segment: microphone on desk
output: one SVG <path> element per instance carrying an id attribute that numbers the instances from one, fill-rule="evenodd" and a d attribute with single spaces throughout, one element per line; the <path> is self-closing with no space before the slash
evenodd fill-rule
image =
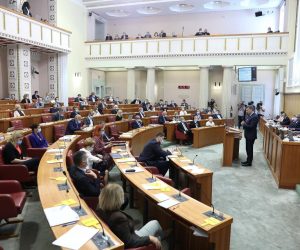
<path id="1" fill-rule="evenodd" d="M 81 207 L 81 202 L 78 196 L 76 191 L 74 190 L 74 193 L 78 201 L 79 205 L 79 210 L 81 210 L 82 206 Z M 72 181 L 70 181 L 66 172 L 67 171 L 63 171 L 63 173 L 67 179 L 70 184 L 71 186 L 72 184 L 73 190 L 74 188 L 74 187 L 72 183 Z M 67 194 L 69 191 L 67 187 L 67 189 Z M 67 181 L 66 182 L 67 184 Z"/>
<path id="2" fill-rule="evenodd" d="M 63 171 L 64 176 L 65 174 L 66 180 L 65 184 L 66 188 L 66 192 L 69 193 L 68 180 L 67 176 L 65 171 Z"/>
<path id="3" fill-rule="evenodd" d="M 195 159 L 199 156 L 197 155 L 196 154 L 193 160 L 193 165 L 195 165 Z"/>
<path id="4" fill-rule="evenodd" d="M 98 217 L 93 210 L 93 208 L 92 210 L 89 206 L 89 209 L 92 213 L 96 219 L 99 223 L 101 227 L 102 231 L 102 236 L 103 238 L 107 243 L 109 246 L 110 244 L 108 236 L 106 236 L 103 225 L 102 224 Z"/>

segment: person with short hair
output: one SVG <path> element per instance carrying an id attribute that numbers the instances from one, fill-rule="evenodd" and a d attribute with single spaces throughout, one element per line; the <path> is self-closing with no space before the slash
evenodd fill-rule
<path id="1" fill-rule="evenodd" d="M 200 29 L 196 32 L 195 36 L 202 36 L 203 34 L 202 28 L 198 28 Z"/>
<path id="2" fill-rule="evenodd" d="M 11 136 L 11 137 L 8 142 L 4 147 L 2 152 L 3 158 L 5 164 L 16 164 L 25 165 L 28 169 L 29 171 L 33 171 L 37 173 L 40 160 L 40 159 L 36 158 L 24 157 L 23 154 L 21 147 L 23 140 L 23 135 L 21 131 L 14 131 Z"/>
<path id="3" fill-rule="evenodd" d="M 100 97 L 96 96 L 95 92 L 91 92 L 91 93 L 88 100 L 91 102 L 95 103 L 96 102 L 100 99 L 98 98 Z"/>
<path id="4" fill-rule="evenodd" d="M 84 125 L 85 123 L 86 127 L 92 127 L 94 126 L 93 113 L 94 115 L 93 110 L 90 110 L 89 114 L 88 115 L 84 120 Z"/>
<path id="5" fill-rule="evenodd" d="M 190 129 L 194 128 L 198 128 L 201 127 L 200 122 L 197 115 L 195 115 L 194 118 L 194 120 L 190 122 Z"/>
<path id="6" fill-rule="evenodd" d="M 137 115 L 136 114 L 135 119 L 131 124 L 132 129 L 135 129 L 143 127 L 143 124 L 141 119 L 139 115 Z"/>
<path id="7" fill-rule="evenodd" d="M 84 197 L 96 197 L 100 195 L 101 188 L 101 184 L 100 180 L 96 174 L 93 170 L 87 169 L 88 163 L 87 164 L 88 158 L 86 152 L 82 151 L 78 151 L 73 155 L 73 159 L 74 165 L 69 170 L 70 175 L 79 194 Z"/>
<path id="8" fill-rule="evenodd" d="M 35 91 L 33 95 L 32 96 L 32 100 L 36 100 L 41 97 L 38 95 L 38 91 Z"/>
<path id="9" fill-rule="evenodd" d="M 179 113 L 180 116 L 185 115 L 187 115 L 187 111 L 184 109 L 186 109 L 184 105 L 183 107 L 182 105 L 181 110 Z"/>
<path id="10" fill-rule="evenodd" d="M 280 125 L 285 126 L 291 125 L 289 124 L 291 123 L 290 119 L 284 111 L 281 111 L 281 114 L 279 119 Z"/>
<path id="11" fill-rule="evenodd" d="M 26 0 L 25 0 L 22 6 L 22 11 L 24 15 L 32 17 L 31 11 L 30 10 L 31 8 L 29 2 Z"/>
<path id="12" fill-rule="evenodd" d="M 73 110 L 70 115 L 70 118 L 74 118 L 75 116 L 80 114 L 79 109 L 76 105 L 75 107 L 74 105 Z"/>
<path id="13" fill-rule="evenodd" d="M 72 135 L 76 132 L 75 131 L 81 130 L 81 129 L 86 127 L 86 125 L 83 125 L 82 127 L 81 123 L 82 117 L 80 115 L 76 115 L 74 119 L 70 120 L 67 125 L 67 127 L 65 133 L 67 135 Z"/>
<path id="14" fill-rule="evenodd" d="M 210 116 L 208 118 L 208 122 L 207 120 L 206 125 L 208 127 L 214 127 L 215 125 L 214 120 L 213 122 L 213 118 L 214 117 Z"/>
<path id="15" fill-rule="evenodd" d="M 158 120 L 158 124 L 164 125 L 162 124 L 168 123 L 167 112 L 168 111 L 164 111 L 160 114 L 162 115 L 159 115 Z"/>
<path id="16" fill-rule="evenodd" d="M 156 249 L 161 249 L 161 244 L 160 240 L 163 236 L 163 232 L 161 227 L 158 221 L 154 220 L 150 221 L 139 230 L 135 230 L 133 218 L 121 210 L 121 208 L 124 203 L 124 192 L 121 186 L 117 184 L 109 184 L 103 188 L 100 194 L 98 208 L 96 212 L 99 217 L 107 224 L 112 231 L 124 244 L 126 249 L 129 248 L 135 248 L 149 245 L 151 243 L 155 245 Z"/>
<path id="17" fill-rule="evenodd" d="M 247 115 L 244 121 L 241 122 L 242 127 L 243 125 L 245 140 L 246 140 L 246 144 L 247 160 L 243 162 L 242 161 L 242 166 L 248 167 L 252 166 L 253 156 L 253 149 L 254 143 L 257 138 L 257 125 L 259 121 L 259 117 L 258 116 L 255 112 L 255 108 L 252 104 L 246 108 L 246 113 Z"/>
<path id="18" fill-rule="evenodd" d="M 116 115 L 116 121 L 121 121 L 123 118 L 123 113 L 121 109 L 119 109 Z"/>
<path id="19" fill-rule="evenodd" d="M 28 94 L 24 94 L 23 96 L 23 100 L 22 98 L 21 103 L 31 103 L 30 98 L 29 100 L 29 95 Z"/>
<path id="20" fill-rule="evenodd" d="M 290 129 L 293 130 L 300 131 L 300 114 L 299 114 L 297 115 L 296 115 L 295 119 L 292 119 L 292 121 L 290 125 L 289 126 Z"/>
<path id="21" fill-rule="evenodd" d="M 64 120 L 65 118 L 64 114 L 64 110 L 62 108 L 58 108 L 60 109 L 53 115 L 53 120 L 55 121 Z"/>
<path id="22" fill-rule="evenodd" d="M 162 142 L 163 144 L 164 134 L 162 133 L 158 133 L 155 138 L 151 140 L 144 146 L 143 150 L 139 156 L 139 161 L 144 162 L 148 165 L 157 167 L 160 173 L 164 176 L 167 172 L 169 170 L 170 164 L 166 159 L 167 156 L 172 154 L 168 151 L 164 151 L 161 147 Z"/>
<path id="23" fill-rule="evenodd" d="M 111 114 L 117 114 L 118 110 L 119 110 L 118 105 L 114 105 L 112 111 L 111 109 Z"/>
<path id="24" fill-rule="evenodd" d="M 82 94 L 78 94 L 76 98 L 75 97 L 74 102 L 78 102 L 78 103 L 83 101 L 83 99 L 81 95 Z"/>
<path id="25" fill-rule="evenodd" d="M 25 114 L 23 110 L 21 109 L 21 105 L 19 104 L 15 104 L 15 110 L 13 114 L 14 117 L 18 117 L 25 116 Z"/>
<path id="26" fill-rule="evenodd" d="M 38 124 L 34 124 L 31 126 L 32 132 L 32 133 L 29 137 L 29 138 L 32 148 L 47 148 L 49 146 L 47 141 L 43 135 L 41 129 L 40 125 Z"/>

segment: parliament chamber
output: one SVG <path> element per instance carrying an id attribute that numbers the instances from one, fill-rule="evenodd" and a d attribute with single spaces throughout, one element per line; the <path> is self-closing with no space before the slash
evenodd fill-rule
<path id="1" fill-rule="evenodd" d="M 0 249 L 9 250 L 71 249 L 158 250 L 295 250 L 299 248 L 300 162 L 300 78 L 298 71 L 300 63 L 300 48 L 299 1 L 290 0 L 222 1 L 133 0 L 119 1 L 62 0 L 0 0 Z"/>

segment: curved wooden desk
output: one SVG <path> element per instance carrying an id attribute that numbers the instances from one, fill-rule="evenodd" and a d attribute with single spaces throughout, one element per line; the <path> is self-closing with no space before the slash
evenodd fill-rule
<path id="1" fill-rule="evenodd" d="M 132 173 L 125 173 L 124 170 L 130 167 L 130 163 L 121 163 L 122 159 L 113 159 L 121 172 L 122 177 L 129 182 L 133 190 L 139 191 L 135 193 L 137 199 L 135 204 L 143 211 L 144 217 L 144 222 L 146 222 L 150 219 L 157 219 L 162 224 L 163 228 L 173 227 L 174 233 L 172 240 L 175 240 L 175 249 L 188 250 L 208 250 L 206 243 L 214 243 L 215 250 L 229 250 L 230 246 L 230 238 L 231 224 L 233 221 L 232 217 L 228 215 L 224 215 L 224 220 L 216 225 L 204 225 L 204 220 L 208 218 L 203 213 L 211 210 L 211 207 L 183 194 L 188 200 L 170 208 L 165 209 L 157 205 L 159 201 L 155 194 L 163 193 L 166 195 L 170 196 L 178 194 L 178 190 L 166 184 L 162 184 L 167 187 L 164 191 L 158 190 L 148 190 L 144 188 L 143 184 L 148 184 L 147 179 L 153 176 L 147 171 Z M 120 153 L 125 152 L 131 156 L 128 147 L 125 150 L 120 147 L 112 147 L 112 153 Z M 206 237 L 197 237 L 193 236 L 193 230 L 190 229 L 191 226 L 198 228 Z M 159 183 L 164 183 L 159 180 L 155 180 Z M 138 164 L 139 167 L 143 167 Z"/>
<path id="2" fill-rule="evenodd" d="M 59 191 L 57 184 L 62 182 L 55 181 L 49 178 L 64 177 L 63 172 L 54 172 L 54 168 L 60 166 L 57 164 L 50 164 L 46 162 L 49 160 L 53 160 L 55 156 L 53 153 L 46 152 L 42 158 L 39 165 L 38 174 L 38 190 L 41 203 L 43 208 L 49 208 L 61 203 L 62 201 L 70 199 L 77 201 L 75 193 L 78 195 L 77 190 L 73 189 L 72 184 L 68 182 L 70 188 L 68 194 L 65 190 Z M 110 230 L 106 225 L 102 222 L 105 232 L 115 242 L 115 246 L 107 249 L 115 249 L 119 250 L 124 249 L 124 245 Z M 77 137 L 70 142 L 66 142 L 66 147 L 63 151 L 63 162 L 61 165 L 63 170 L 66 171 L 69 177 L 66 166 L 66 154 L 69 149 L 74 147 L 80 136 L 75 136 Z M 81 224 L 79 220 L 76 224 L 71 225 L 63 227 L 64 226 L 56 226 L 51 228 L 56 238 L 60 237 L 61 235 L 70 230 L 73 226 L 77 224 Z M 88 207 L 85 202 L 81 198 L 81 204 L 87 215 L 80 217 L 80 219 L 95 218 L 95 216 Z M 98 248 L 90 239 L 81 249 L 89 249 L 98 250 Z M 55 142 L 50 148 L 54 149 L 59 147 L 58 142 Z M 74 205 L 78 207 L 78 204 Z"/>
<path id="3" fill-rule="evenodd" d="M 131 150 L 134 156 L 138 156 L 142 151 L 146 143 L 150 140 L 154 138 L 159 132 L 163 133 L 163 126 L 161 125 L 153 124 L 146 127 L 143 127 L 136 129 L 130 131 L 121 135 L 120 135 L 119 139 L 121 140 L 128 141 L 131 148 Z"/>
<path id="4" fill-rule="evenodd" d="M 208 127 L 192 128 L 193 138 L 193 147 L 196 148 L 200 148 L 206 146 L 222 143 L 223 143 L 224 137 L 224 132 L 225 126 L 223 125 L 218 125 L 220 126 Z"/>

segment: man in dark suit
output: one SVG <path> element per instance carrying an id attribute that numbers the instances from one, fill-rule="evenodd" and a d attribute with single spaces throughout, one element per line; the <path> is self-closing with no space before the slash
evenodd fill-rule
<path id="1" fill-rule="evenodd" d="M 141 104 L 141 100 L 138 98 L 134 99 L 131 103 L 132 104 Z"/>
<path id="2" fill-rule="evenodd" d="M 155 138 L 151 140 L 145 145 L 143 150 L 139 157 L 139 161 L 144 162 L 148 165 L 157 167 L 160 173 L 164 176 L 168 170 L 170 166 L 169 162 L 167 161 L 166 160 L 166 156 L 170 155 L 172 154 L 168 151 L 164 151 L 161 147 L 161 143 L 163 142 L 164 134 L 162 133 L 158 133 Z"/>
<path id="3" fill-rule="evenodd" d="M 198 117 L 196 114 L 194 117 L 194 120 L 190 122 L 190 129 L 195 128 L 197 128 L 201 127 L 200 123 L 198 119 Z"/>
<path id="4" fill-rule="evenodd" d="M 91 95 L 90 95 L 88 100 L 90 101 L 88 102 L 93 102 L 94 103 L 100 99 L 94 94 L 96 93 L 92 92 Z"/>
<path id="5" fill-rule="evenodd" d="M 76 98 L 75 97 L 74 102 L 82 102 L 83 101 L 83 97 L 82 99 L 81 94 L 78 94 Z"/>
<path id="6" fill-rule="evenodd" d="M 119 105 L 114 105 L 112 111 L 111 109 L 111 114 L 117 114 L 119 109 L 118 106 Z"/>
<path id="7" fill-rule="evenodd" d="M 222 116 L 219 111 L 216 111 L 214 115 L 213 113 L 213 118 L 216 119 L 222 119 Z"/>
<path id="8" fill-rule="evenodd" d="M 55 121 L 64 120 L 65 119 L 64 114 L 64 112 L 62 108 L 60 108 L 53 116 L 53 120 Z"/>
<path id="9" fill-rule="evenodd" d="M 101 188 L 100 184 L 100 180 L 97 176 L 92 170 L 86 169 L 87 165 L 87 158 L 88 158 L 85 152 L 83 151 L 77 151 L 73 156 L 73 160 L 74 164 L 75 165 L 70 168 L 70 175 L 79 194 L 83 196 L 84 197 L 98 197 L 100 194 L 100 188 Z"/>
<path id="10" fill-rule="evenodd" d="M 257 115 L 254 111 L 255 111 L 255 107 L 253 105 L 249 105 L 246 109 L 246 113 L 247 115 L 244 122 L 243 120 L 241 123 L 242 127 L 243 125 L 245 140 L 246 138 L 246 144 L 247 160 L 244 162 L 242 162 L 242 166 L 249 167 L 247 166 L 252 166 L 253 154 L 253 147 L 254 143 L 257 138 L 257 126 L 259 119 Z"/>
<path id="11" fill-rule="evenodd" d="M 177 126 L 177 129 L 181 132 L 189 136 L 190 138 L 192 135 L 191 130 L 189 129 L 187 124 L 184 119 L 184 117 L 180 117 L 180 121 Z"/>
<path id="12" fill-rule="evenodd" d="M 80 115 L 76 115 L 74 119 L 73 119 L 68 122 L 65 134 L 68 135 L 73 135 L 75 131 L 82 130 L 80 129 L 86 127 L 86 125 L 81 126 L 81 122 L 82 118 Z"/>
<path id="13" fill-rule="evenodd" d="M 143 125 L 142 121 L 139 115 L 136 115 L 135 119 L 132 123 L 131 125 L 132 129 L 134 129 L 141 128 Z"/>
<path id="14" fill-rule="evenodd" d="M 41 97 L 38 95 L 38 91 L 35 91 L 33 95 L 32 96 L 32 100 L 36 100 Z"/>
<path id="15" fill-rule="evenodd" d="M 168 122 L 167 116 L 167 112 L 165 111 L 164 111 L 160 114 L 162 115 L 159 115 L 158 119 L 158 123 L 162 125 L 166 123 L 167 122 Z"/>
<path id="16" fill-rule="evenodd" d="M 293 130 L 300 131 L 300 115 L 299 113 L 289 126 L 290 129 Z"/>
<path id="17" fill-rule="evenodd" d="M 281 114 L 280 119 L 281 117 L 281 119 L 280 125 L 286 126 L 290 125 L 291 122 L 289 117 L 288 117 L 284 111 L 282 111 Z"/>
<path id="18" fill-rule="evenodd" d="M 113 40 L 112 36 L 109 34 L 107 34 L 105 39 L 106 41 L 110 41 Z"/>
<path id="19" fill-rule="evenodd" d="M 75 118 L 75 116 L 80 114 L 79 111 L 78 107 L 73 107 L 73 110 L 70 115 L 70 118 Z"/>
<path id="20" fill-rule="evenodd" d="M 168 106 L 168 107 L 172 109 L 172 108 L 176 108 L 177 106 L 177 105 L 172 99 L 170 103 Z"/>
<path id="21" fill-rule="evenodd" d="M 138 115 L 141 117 L 139 118 L 144 118 L 145 116 L 145 114 L 142 107 L 140 107 L 139 110 Z"/>
<path id="22" fill-rule="evenodd" d="M 84 120 L 84 125 L 85 123 L 86 127 L 92 127 L 94 126 L 93 115 L 93 111 L 90 111 L 88 115 Z"/>
<path id="23" fill-rule="evenodd" d="M 99 104 L 98 105 L 98 110 L 100 114 L 103 114 L 103 110 L 107 107 L 106 106 L 104 102 L 100 100 Z"/>

